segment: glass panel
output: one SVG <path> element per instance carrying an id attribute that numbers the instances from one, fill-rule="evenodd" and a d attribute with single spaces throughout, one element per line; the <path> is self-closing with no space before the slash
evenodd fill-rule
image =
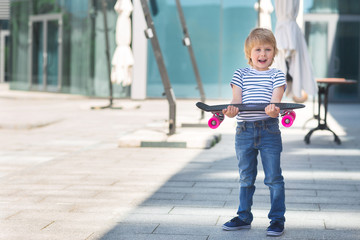
<path id="1" fill-rule="evenodd" d="M 360 51 L 360 22 L 341 21 L 336 23 L 329 18 L 329 22 L 306 22 L 305 27 L 305 34 L 309 49 L 310 54 L 314 68 L 315 77 L 319 78 L 326 77 L 333 77 L 350 79 L 359 81 Z M 359 83 L 356 85 L 335 85 L 330 88 L 330 96 L 331 100 L 340 101 L 353 101 L 359 99 Z M 328 29 L 335 28 L 334 36 L 329 35 Z M 334 42 L 332 46 L 327 46 L 328 40 L 334 39 Z"/>
<path id="2" fill-rule="evenodd" d="M 5 70 L 4 68 L 5 77 L 4 75 L 5 79 L 3 80 L 8 81 L 9 81 L 10 77 L 9 79 L 10 71 L 9 70 L 10 65 L 9 61 L 10 57 L 10 37 L 6 37 L 5 40 Z"/>
<path id="3" fill-rule="evenodd" d="M 317 78 L 322 78 L 327 77 L 328 67 L 328 60 L 327 62 L 328 56 L 327 52 L 328 47 L 327 43 L 328 39 L 328 26 L 327 22 L 305 22 L 305 37 L 307 42 L 308 48 L 313 66 L 314 76 Z"/>
<path id="4" fill-rule="evenodd" d="M 304 0 L 304 13 L 318 13 L 322 14 L 327 13 L 350 14 L 360 14 L 360 7 L 359 0 Z"/>
<path id="5" fill-rule="evenodd" d="M 360 22 L 338 22 L 335 37 L 335 41 L 331 56 L 331 61 L 330 65 L 332 71 L 330 76 L 338 77 L 356 80 L 359 80 L 359 57 L 360 29 Z M 358 87 L 354 87 L 354 85 L 338 85 L 334 86 L 335 92 L 335 98 L 340 100 L 353 99 L 357 97 L 358 93 Z"/>
<path id="6" fill-rule="evenodd" d="M 0 19 L 0 29 L 3 30 L 8 30 L 9 28 L 9 20 Z"/>
<path id="7" fill-rule="evenodd" d="M 60 33 L 59 26 L 54 27 L 54 23 L 49 22 L 48 35 L 48 63 L 49 67 L 48 72 L 48 87 L 56 85 L 55 77 L 58 71 L 62 71 L 61 88 L 61 92 L 97 96 L 108 96 L 109 91 L 107 73 L 105 53 L 104 28 L 103 14 L 101 5 L 102 1 L 88 0 L 18 0 L 14 1 L 10 1 L 11 7 L 11 23 L 9 26 L 11 29 L 11 69 L 12 73 L 10 87 L 13 89 L 29 90 L 29 70 L 32 69 L 37 76 L 35 82 L 42 84 L 43 80 L 38 77 L 42 70 L 38 68 L 43 64 L 42 60 L 37 59 L 41 54 L 39 45 L 35 50 L 36 54 L 30 62 L 29 55 L 29 15 L 56 13 L 62 13 L 62 69 L 56 69 L 56 55 L 60 54 L 56 48 L 58 43 L 55 40 Z M 118 15 L 114 10 L 115 0 L 107 0 L 108 31 L 110 47 L 110 55 L 115 51 L 115 26 Z M 130 87 L 123 88 L 119 85 L 114 84 L 114 97 L 125 96 L 129 96 Z M 29 65 L 32 60 L 35 66 Z M 56 33 L 53 36 L 52 31 Z"/>
<path id="8" fill-rule="evenodd" d="M 43 69 L 44 63 L 43 58 L 44 50 L 43 52 L 44 47 L 43 34 L 44 29 L 43 26 L 43 22 L 34 22 L 32 25 L 32 31 L 33 29 L 32 36 L 32 87 L 37 88 L 42 88 L 43 80 Z"/>
<path id="9" fill-rule="evenodd" d="M 63 54 L 62 65 L 62 92 L 65 92 L 77 94 L 92 95 L 94 88 L 92 80 L 89 75 L 90 71 L 90 49 L 96 47 L 91 44 L 95 36 L 90 35 L 92 29 L 89 23 L 90 19 L 87 14 L 89 11 L 89 1 L 85 0 L 72 1 L 70 0 L 61 0 L 63 1 L 58 1 L 62 8 L 63 19 L 62 50 Z M 99 15 L 102 13 L 100 12 L 93 15 Z"/>
<path id="10" fill-rule="evenodd" d="M 61 2 L 63 1 L 53 0 L 32 0 L 33 3 L 32 4 L 33 10 L 32 15 L 46 14 L 53 13 L 59 13 L 60 11 L 60 7 L 57 5 L 60 5 L 56 2 Z"/>
<path id="11" fill-rule="evenodd" d="M 59 48 L 58 50 L 59 42 L 58 40 L 59 36 L 59 29 L 58 20 L 54 21 L 48 21 L 47 44 L 47 87 L 53 88 L 54 86 L 56 88 L 53 90 L 57 90 L 58 78 L 58 68 Z"/>
<path id="12" fill-rule="evenodd" d="M 222 43 L 220 51 L 222 56 L 221 71 L 221 87 L 217 87 L 221 92 L 218 97 L 225 98 L 232 98 L 232 92 L 230 84 L 234 71 L 238 68 L 248 67 L 247 61 L 244 54 L 244 47 L 245 39 L 253 28 L 257 27 L 258 16 L 257 11 L 254 10 L 254 6 L 257 0 L 240 1 L 236 0 L 223 0 L 223 20 L 221 33 L 222 35 Z M 272 25 L 275 25 L 275 21 L 272 21 Z"/>
<path id="13" fill-rule="evenodd" d="M 207 98 L 217 98 L 219 94 L 220 66 L 221 62 L 220 52 L 221 38 L 221 26 L 220 22 L 221 16 L 221 1 L 215 0 L 203 1 L 194 1 L 188 0 L 182 2 L 185 17 L 191 39 L 192 39 L 194 52 L 199 70 L 200 75 L 204 88 L 205 94 Z M 178 83 L 182 83 L 183 85 L 182 89 L 179 89 L 174 86 L 175 93 L 181 97 L 192 97 L 199 98 L 200 94 L 196 87 L 196 82 L 189 55 L 186 48 L 181 45 L 182 31 L 180 27 L 173 30 L 178 36 L 177 45 L 178 51 L 182 52 L 182 69 L 176 68 L 176 61 L 173 61 L 173 68 L 168 70 L 172 73 L 173 69 L 178 69 L 173 78 Z M 176 22 L 180 22 L 177 12 L 174 16 Z M 180 90 L 182 91 L 180 95 Z"/>
<path id="14" fill-rule="evenodd" d="M 219 58 L 220 30 L 220 0 L 201 1 L 185 0 L 181 2 L 186 22 L 192 42 L 194 53 L 205 90 L 206 95 L 218 96 L 218 85 L 220 57 Z M 151 5 L 156 32 L 158 36 L 161 50 L 163 54 L 169 77 L 176 97 L 199 97 L 199 92 L 196 88 L 196 81 L 187 48 L 182 45 L 182 30 L 176 6 L 175 1 L 160 0 L 156 2 L 156 6 Z M 164 90 L 158 68 L 150 41 L 149 40 L 148 59 L 148 81 L 147 96 L 152 97 L 161 97 Z"/>
<path id="15" fill-rule="evenodd" d="M 183 0 L 181 2 L 190 36 L 192 40 L 193 47 L 202 82 L 204 86 L 205 92 L 207 98 L 230 98 L 232 93 L 229 87 L 229 83 L 236 68 L 248 66 L 243 51 L 243 45 L 246 37 L 252 28 L 256 27 L 257 21 L 257 13 L 254 8 L 254 4 L 258 0 L 243 1 L 233 0 L 199 0 L 195 1 L 191 0 Z M 153 18 L 161 49 L 164 57 L 170 80 L 174 90 L 176 97 L 184 97 L 199 98 L 199 92 L 196 88 L 196 82 L 188 51 L 181 43 L 183 37 L 180 22 L 175 3 L 175 1 L 159 0 L 156 5 L 156 14 L 153 13 Z M 164 90 L 162 84 L 160 76 L 151 45 L 149 40 L 148 59 L 148 82 L 147 95 L 150 97 L 161 97 Z M 151 9 L 155 9 L 154 4 Z"/>
<path id="16" fill-rule="evenodd" d="M 109 97 L 109 81 L 107 65 L 106 48 L 104 22 L 104 17 L 102 5 L 102 1 L 94 1 L 94 12 L 89 22 L 88 29 L 89 39 L 83 39 L 88 41 L 88 49 L 92 49 L 92 50 L 85 52 L 89 59 L 93 58 L 93 61 L 89 61 L 89 73 L 94 80 L 89 87 L 93 88 L 93 92 L 96 96 Z M 107 7 L 106 11 L 108 31 L 107 31 L 109 42 L 110 61 L 111 61 L 116 47 L 115 37 L 118 14 L 114 10 L 114 6 L 117 0 L 107 0 Z M 113 84 L 113 97 L 122 97 L 129 96 L 130 92 L 130 87 L 123 87 L 119 84 Z M 89 82 L 86 78 L 83 80 Z"/>
<path id="17" fill-rule="evenodd" d="M 29 51 L 28 47 L 29 45 L 29 1 L 10 1 L 11 7 L 11 23 L 9 26 L 11 29 L 11 39 L 10 37 L 11 45 L 11 59 L 10 57 L 11 65 L 11 75 L 10 88 L 12 89 L 27 90 L 29 87 L 29 59 L 28 55 Z"/>

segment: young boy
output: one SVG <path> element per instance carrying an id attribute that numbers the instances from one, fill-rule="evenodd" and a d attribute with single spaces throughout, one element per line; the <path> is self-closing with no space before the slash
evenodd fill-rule
<path id="1" fill-rule="evenodd" d="M 270 188 L 270 195 L 271 207 L 268 217 L 271 221 L 267 231 L 267 236 L 280 236 L 284 233 L 285 211 L 285 196 L 284 183 L 280 163 L 280 156 L 282 149 L 282 143 L 278 117 L 280 109 L 273 104 L 269 104 L 264 111 L 254 112 L 239 112 L 238 108 L 231 106 L 223 110 L 223 114 L 230 118 L 237 117 L 237 127 L 235 141 L 236 152 L 240 177 L 240 187 L 238 215 L 223 225 L 223 230 L 231 230 L 250 229 L 253 218 L 251 211 L 252 201 L 255 190 L 254 184 L 257 176 L 257 156 L 259 151 L 265 175 L 264 183 Z M 250 67 L 236 70 L 231 81 L 233 96 L 231 104 L 242 103 L 272 103 L 281 102 L 286 86 L 286 81 L 284 73 L 279 70 L 269 68 L 272 63 L 277 52 L 276 41 L 274 35 L 270 30 L 262 28 L 256 28 L 250 33 L 245 42 L 244 51 Z"/>

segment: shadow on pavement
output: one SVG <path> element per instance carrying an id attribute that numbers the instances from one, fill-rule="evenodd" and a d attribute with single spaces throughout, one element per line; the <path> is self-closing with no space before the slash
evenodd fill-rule
<path id="1" fill-rule="evenodd" d="M 265 230 L 268 224 L 267 214 L 269 210 L 269 192 L 266 186 L 262 183 L 264 176 L 260 160 L 253 207 L 254 219 L 251 230 L 228 232 L 221 230 L 221 225 L 235 215 L 238 204 L 238 178 L 237 165 L 232 142 L 233 135 L 223 135 L 223 140 L 213 148 L 202 152 L 194 158 L 183 168 L 169 179 L 155 192 L 125 217 L 119 221 L 117 225 L 100 238 L 104 240 L 115 239 L 238 239 L 265 239 Z M 349 132 L 343 145 L 328 144 L 328 137 L 320 143 L 305 145 L 301 134 L 283 131 L 284 152 L 282 158 L 282 167 L 285 178 L 287 213 L 286 232 L 281 239 L 357 239 L 360 233 L 360 164 L 358 164 L 360 153 L 356 143 L 352 143 L 353 133 L 358 133 L 359 126 L 356 131 Z M 345 120 L 341 118 L 339 122 L 348 126 Z M 336 119 L 342 115 L 334 114 Z M 300 129 L 294 129 L 297 133 Z"/>

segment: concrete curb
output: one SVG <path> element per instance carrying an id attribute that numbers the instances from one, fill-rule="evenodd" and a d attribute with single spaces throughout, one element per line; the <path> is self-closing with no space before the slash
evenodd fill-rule
<path id="1" fill-rule="evenodd" d="M 125 135 L 119 138 L 118 143 L 118 147 L 159 147 L 182 148 L 190 148 L 209 149 L 221 140 L 221 134 L 217 133 L 212 133 L 210 130 L 206 131 L 202 131 L 199 129 L 192 128 L 194 129 L 180 129 L 176 134 L 169 136 L 165 132 L 153 130 L 137 130 L 131 133 Z M 194 135 L 194 131 L 197 131 L 198 133 Z"/>

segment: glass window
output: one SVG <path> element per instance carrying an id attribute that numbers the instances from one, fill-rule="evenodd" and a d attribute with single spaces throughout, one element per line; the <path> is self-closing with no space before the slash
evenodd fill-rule
<path id="1" fill-rule="evenodd" d="M 252 28 L 256 27 L 257 21 L 257 13 L 254 8 L 254 5 L 257 0 L 246 1 L 230 0 L 182 0 L 181 2 L 190 36 L 192 41 L 195 56 L 207 98 L 231 98 L 232 93 L 229 84 L 236 68 L 248 66 L 243 51 L 244 40 Z M 181 44 L 183 36 L 179 18 L 176 7 L 175 1 L 158 0 L 156 6 L 152 5 L 153 13 L 153 18 L 160 45 L 171 83 L 175 93 L 176 97 L 199 98 L 200 94 L 196 87 L 196 81 L 188 52 L 188 50 Z M 160 76 L 151 45 L 149 42 L 148 57 L 148 78 L 147 97 L 161 97 L 164 90 L 162 84 Z M 153 11 L 155 6 L 158 11 Z"/>
<path id="2" fill-rule="evenodd" d="M 85 47 L 90 50 L 87 56 L 90 60 L 90 69 L 87 69 L 93 82 L 90 82 L 84 77 L 82 85 L 88 83 L 87 87 L 94 92 L 88 94 L 104 97 L 109 97 L 109 81 L 107 65 L 106 48 L 104 18 L 102 3 L 102 1 L 94 1 L 94 7 L 90 19 L 91 24 L 88 25 L 87 33 L 89 37 L 87 41 L 88 46 Z M 115 36 L 116 30 L 116 23 L 118 15 L 114 9 L 116 0 L 107 0 L 106 14 L 108 31 L 107 29 L 109 44 L 110 62 L 112 59 L 112 55 L 116 48 Z M 130 95 L 130 87 L 123 87 L 118 84 L 113 84 L 113 97 L 126 97 Z"/>
<path id="3" fill-rule="evenodd" d="M 338 22 L 336 30 L 334 48 L 331 58 L 332 62 L 330 66 L 332 66 L 332 75 L 335 77 L 343 77 L 349 79 L 355 80 L 359 81 L 360 51 L 360 22 Z M 337 100 L 348 100 L 355 99 L 358 95 L 358 87 L 355 85 L 335 85 L 334 87 Z"/>
<path id="4" fill-rule="evenodd" d="M 12 49 L 11 58 L 11 78 L 10 87 L 15 89 L 28 90 L 29 86 L 28 81 L 28 49 L 29 41 L 28 43 L 29 19 L 29 1 L 12 1 L 11 4 L 11 35 L 12 33 L 11 42 Z"/>
<path id="5" fill-rule="evenodd" d="M 61 3 L 65 1 L 47 0 L 33 0 L 31 2 L 33 3 L 31 4 L 32 10 L 32 15 L 46 14 L 53 13 L 60 13 L 61 11 L 61 9 L 58 3 L 58 2 Z"/>
<path id="6" fill-rule="evenodd" d="M 62 76 L 60 90 L 62 92 L 86 95 L 109 96 L 109 84 L 105 46 L 104 15 L 102 9 L 102 1 L 74 0 L 20 0 L 11 2 L 12 53 L 12 75 L 11 88 L 29 90 L 30 86 L 36 90 L 58 91 L 58 76 Z M 115 26 L 118 15 L 114 10 L 115 0 L 107 0 L 107 14 L 110 60 L 115 49 Z M 114 97 L 122 97 L 129 96 L 129 87 L 123 88 L 119 85 L 113 85 Z M 55 21 L 48 18 L 55 13 L 61 13 L 60 19 Z M 29 82 L 29 68 L 32 72 L 32 78 Z M 32 51 L 32 58 L 29 64 L 29 55 Z M 30 16 L 37 18 L 30 22 Z M 31 35 L 29 35 L 29 25 L 31 29 Z"/>
<path id="7" fill-rule="evenodd" d="M 42 90 L 44 82 L 44 71 L 43 73 L 44 59 L 44 24 L 41 20 L 41 22 L 34 22 L 32 25 L 32 35 L 33 37 L 31 41 L 32 50 L 32 54 L 31 65 L 32 70 L 31 75 L 32 73 L 31 81 L 32 89 L 37 88 L 38 90 Z"/>
<path id="8" fill-rule="evenodd" d="M 152 5 L 151 6 L 155 28 L 157 34 L 167 70 L 176 97 L 196 97 L 200 95 L 196 87 L 196 82 L 187 48 L 182 43 L 183 36 L 175 1 L 158 0 L 156 6 Z M 219 71 L 219 48 L 220 38 L 219 34 L 220 30 L 219 20 L 220 16 L 220 6 L 218 0 L 202 1 L 185 0 L 181 2 L 186 21 L 200 74 L 204 87 L 208 84 L 217 83 Z M 149 42 L 148 57 L 148 78 L 147 97 L 161 97 L 164 90 L 151 44 Z M 156 1 L 149 1 L 154 3 Z"/>
<path id="9" fill-rule="evenodd" d="M 91 93 L 90 63 L 91 27 L 87 13 L 90 7 L 87 0 L 70 1 L 70 0 L 58 1 L 61 6 L 63 15 L 63 61 L 62 72 L 63 70 L 62 79 L 62 91 L 77 94 L 90 95 Z"/>
<path id="10" fill-rule="evenodd" d="M 314 76 L 317 78 L 323 78 L 327 77 L 328 67 L 328 44 L 327 46 L 328 38 L 328 26 L 327 22 L 305 22 L 305 36 L 308 46 L 308 48 L 313 66 Z"/>
<path id="11" fill-rule="evenodd" d="M 53 21 L 48 21 L 47 40 L 47 59 L 46 57 L 47 65 L 47 82 L 48 86 L 50 86 L 56 90 L 59 82 L 58 75 L 59 68 L 58 70 L 59 64 L 59 31 L 59 22 L 55 20 L 56 21 L 52 20 Z"/>
<path id="12" fill-rule="evenodd" d="M 350 14 L 360 14 L 360 4 L 359 0 L 304 0 L 304 13 L 318 13 L 323 14 L 327 13 Z"/>
<path id="13" fill-rule="evenodd" d="M 223 16 L 221 33 L 222 41 L 220 48 L 221 56 L 221 63 L 220 68 L 221 74 L 218 79 L 221 83 L 221 87 L 218 88 L 220 92 L 218 97 L 225 98 L 223 97 L 231 98 L 232 92 L 229 84 L 233 76 L 234 71 L 238 68 L 248 67 L 248 64 L 244 54 L 244 47 L 245 39 L 253 28 L 257 27 L 258 14 L 254 7 L 256 0 L 250 1 L 224 0 L 222 6 Z"/>
<path id="14" fill-rule="evenodd" d="M 9 29 L 9 20 L 4 20 L 0 19 L 0 30 L 5 30 Z"/>
<path id="15" fill-rule="evenodd" d="M 315 77 L 321 78 L 324 77 L 334 77 L 350 79 L 358 81 L 357 85 L 336 85 L 330 88 L 330 99 L 337 101 L 346 101 L 359 100 L 360 95 L 359 88 L 359 84 L 360 74 L 359 70 L 360 62 L 360 36 L 359 3 L 349 0 L 345 1 L 317 1 L 305 1 L 304 7 L 307 12 L 311 9 L 310 14 L 304 16 L 305 22 L 305 34 L 308 44 L 314 68 Z M 328 13 L 326 16 L 322 13 Z M 352 5 L 353 9 L 350 9 Z"/>

